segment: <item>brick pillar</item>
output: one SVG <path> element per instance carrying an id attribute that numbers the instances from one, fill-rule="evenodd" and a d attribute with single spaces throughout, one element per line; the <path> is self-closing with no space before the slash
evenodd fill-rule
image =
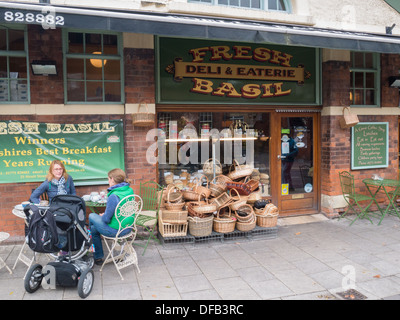
<path id="1" fill-rule="evenodd" d="M 323 110 L 321 119 L 321 177 L 325 177 L 321 181 L 321 212 L 330 217 L 335 217 L 344 205 L 339 179 L 339 171 L 350 169 L 350 129 L 342 130 L 339 124 L 340 116 L 333 115 L 328 111 L 324 113 L 324 110 L 341 109 L 350 104 L 349 95 L 350 71 L 349 57 L 348 52 L 330 50 L 324 50 L 324 61 L 322 65 Z"/>

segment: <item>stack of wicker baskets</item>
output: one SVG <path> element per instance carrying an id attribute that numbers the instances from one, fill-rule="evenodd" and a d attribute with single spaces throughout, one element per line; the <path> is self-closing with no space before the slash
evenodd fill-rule
<path id="1" fill-rule="evenodd" d="M 202 237 L 210 235 L 214 231 L 220 233 L 227 233 L 232 232 L 236 229 L 244 232 L 253 230 L 257 225 L 261 227 L 272 227 L 276 226 L 279 212 L 275 205 L 267 204 L 258 188 L 258 182 L 266 182 L 268 175 L 260 173 L 245 165 L 239 165 L 236 160 L 229 173 L 225 175 L 221 173 L 212 179 L 210 177 L 210 167 L 209 162 L 205 166 L 207 172 L 192 177 L 185 171 L 185 182 L 177 185 L 172 173 L 168 178 L 168 185 L 163 194 L 163 203 L 160 215 L 161 232 L 164 237 L 169 236 L 186 235 L 187 229 L 194 237 Z M 226 186 L 232 182 L 249 183 L 252 192 L 248 195 L 243 195 L 234 188 Z M 264 206 L 254 206 L 261 201 Z"/>

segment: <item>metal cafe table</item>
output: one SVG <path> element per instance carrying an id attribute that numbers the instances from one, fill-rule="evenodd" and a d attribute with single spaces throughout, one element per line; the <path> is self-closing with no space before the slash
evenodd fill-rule
<path id="1" fill-rule="evenodd" d="M 400 191 L 400 180 L 388 179 L 377 180 L 373 179 L 364 179 L 363 182 L 378 208 L 381 214 L 381 218 L 378 224 L 379 226 L 383 219 L 390 210 L 396 214 L 400 219 L 400 213 L 396 205 L 395 199 L 399 195 Z M 386 195 L 389 201 L 389 204 L 384 211 L 379 204 L 376 199 L 376 195 L 377 195 L 379 191 L 383 191 Z M 374 193 L 371 189 L 376 189 Z"/>
<path id="2" fill-rule="evenodd" d="M 91 210 L 91 212 L 99 214 L 103 207 L 104 208 L 105 208 L 107 204 L 106 202 L 99 202 L 85 201 L 85 205 Z"/>

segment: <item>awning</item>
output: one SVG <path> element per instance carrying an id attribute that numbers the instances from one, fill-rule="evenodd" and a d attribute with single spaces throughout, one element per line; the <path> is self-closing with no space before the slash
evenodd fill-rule
<path id="1" fill-rule="evenodd" d="M 0 24 L 8 23 L 31 24 L 43 25 L 41 13 L 45 15 L 50 13 L 55 15 L 55 27 L 94 30 L 142 33 L 164 36 L 241 41 L 255 43 L 269 43 L 320 48 L 326 48 L 385 53 L 400 53 L 400 37 L 391 35 L 376 34 L 317 28 L 297 25 L 271 23 L 246 20 L 218 18 L 189 15 L 148 12 L 108 10 L 45 5 L 4 2 L 0 2 Z"/>

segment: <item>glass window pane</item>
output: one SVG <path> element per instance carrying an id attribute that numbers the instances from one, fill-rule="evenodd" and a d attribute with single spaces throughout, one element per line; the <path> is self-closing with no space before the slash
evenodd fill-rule
<path id="1" fill-rule="evenodd" d="M 76 33 L 70 32 L 68 35 L 68 45 L 69 47 L 68 52 L 71 53 L 83 53 L 83 34 L 81 33 Z"/>
<path id="2" fill-rule="evenodd" d="M 245 7 L 249 8 L 250 6 L 250 0 L 241 0 L 240 5 L 241 7 Z"/>
<path id="3" fill-rule="evenodd" d="M 229 3 L 231 6 L 239 6 L 239 0 L 230 0 Z"/>
<path id="4" fill-rule="evenodd" d="M 354 100 L 354 104 L 357 105 L 362 105 L 363 103 L 364 97 L 363 99 L 364 90 L 354 90 L 354 95 L 355 93 Z"/>
<path id="5" fill-rule="evenodd" d="M 104 54 L 118 54 L 118 45 L 117 36 L 115 35 L 103 35 L 103 50 Z"/>
<path id="6" fill-rule="evenodd" d="M 11 80 L 10 83 L 10 101 L 27 101 L 28 99 L 27 86 L 27 81 L 15 80 Z"/>
<path id="7" fill-rule="evenodd" d="M 104 79 L 107 80 L 120 80 L 120 61 L 118 60 L 103 60 L 105 61 L 104 72 Z"/>
<path id="8" fill-rule="evenodd" d="M 7 57 L 0 57 L 0 78 L 4 77 L 3 78 L 7 77 Z"/>
<path id="9" fill-rule="evenodd" d="M 26 58 L 24 57 L 9 57 L 9 64 L 10 78 L 27 78 L 27 71 Z"/>
<path id="10" fill-rule="evenodd" d="M 218 4 L 223 5 L 228 5 L 228 0 L 218 0 Z"/>
<path id="11" fill-rule="evenodd" d="M 89 80 L 101 80 L 102 78 L 102 68 L 103 60 L 101 59 L 87 59 L 86 62 L 86 79 Z"/>
<path id="12" fill-rule="evenodd" d="M 103 91 L 102 82 L 87 82 L 87 101 L 90 102 L 96 101 L 102 102 L 103 100 Z"/>
<path id="13" fill-rule="evenodd" d="M 364 74 L 360 72 L 355 72 L 355 87 L 358 88 L 363 88 L 364 86 L 364 81 L 363 83 L 364 75 Z"/>
<path id="14" fill-rule="evenodd" d="M 365 53 L 365 68 L 370 68 L 370 69 L 374 68 L 373 54 L 371 53 Z"/>
<path id="15" fill-rule="evenodd" d="M 4 29 L 0 29 L 0 50 L 7 50 L 6 34 L 6 30 Z"/>
<path id="16" fill-rule="evenodd" d="M 256 8 L 260 9 L 261 7 L 260 0 L 251 0 L 251 6 L 252 8 Z"/>
<path id="17" fill-rule="evenodd" d="M 366 88 L 374 88 L 375 86 L 375 74 L 373 73 L 365 73 L 366 79 Z"/>
<path id="18" fill-rule="evenodd" d="M 353 59 L 354 57 L 353 66 L 356 68 L 363 68 L 364 66 L 364 56 L 362 52 L 354 52 Z"/>
<path id="19" fill-rule="evenodd" d="M 24 49 L 24 31 L 22 30 L 15 30 L 9 29 L 8 34 L 9 46 L 9 50 L 16 51 L 23 51 Z"/>
<path id="20" fill-rule="evenodd" d="M 84 60 L 82 59 L 67 59 L 67 79 L 71 79 L 82 80 L 84 79 Z"/>
<path id="21" fill-rule="evenodd" d="M 278 9 L 281 10 L 286 11 L 285 4 L 283 0 L 279 0 L 278 5 Z"/>
<path id="22" fill-rule="evenodd" d="M 366 90 L 366 96 L 365 100 L 366 98 L 365 104 L 368 105 L 375 105 L 375 91 L 373 90 Z"/>
<path id="23" fill-rule="evenodd" d="M 275 10 L 279 9 L 277 7 L 277 0 L 268 0 L 268 9 L 271 10 Z"/>
<path id="24" fill-rule="evenodd" d="M 121 86 L 119 82 L 105 82 L 105 101 L 121 101 Z"/>
<path id="25" fill-rule="evenodd" d="M 101 43 L 101 34 L 85 34 L 85 40 L 86 48 L 85 52 L 88 53 L 98 52 L 102 52 Z"/>
<path id="26" fill-rule="evenodd" d="M 85 86 L 83 85 L 86 84 L 82 81 L 68 81 L 67 84 L 67 97 L 68 101 L 85 101 L 85 97 L 84 90 Z"/>

